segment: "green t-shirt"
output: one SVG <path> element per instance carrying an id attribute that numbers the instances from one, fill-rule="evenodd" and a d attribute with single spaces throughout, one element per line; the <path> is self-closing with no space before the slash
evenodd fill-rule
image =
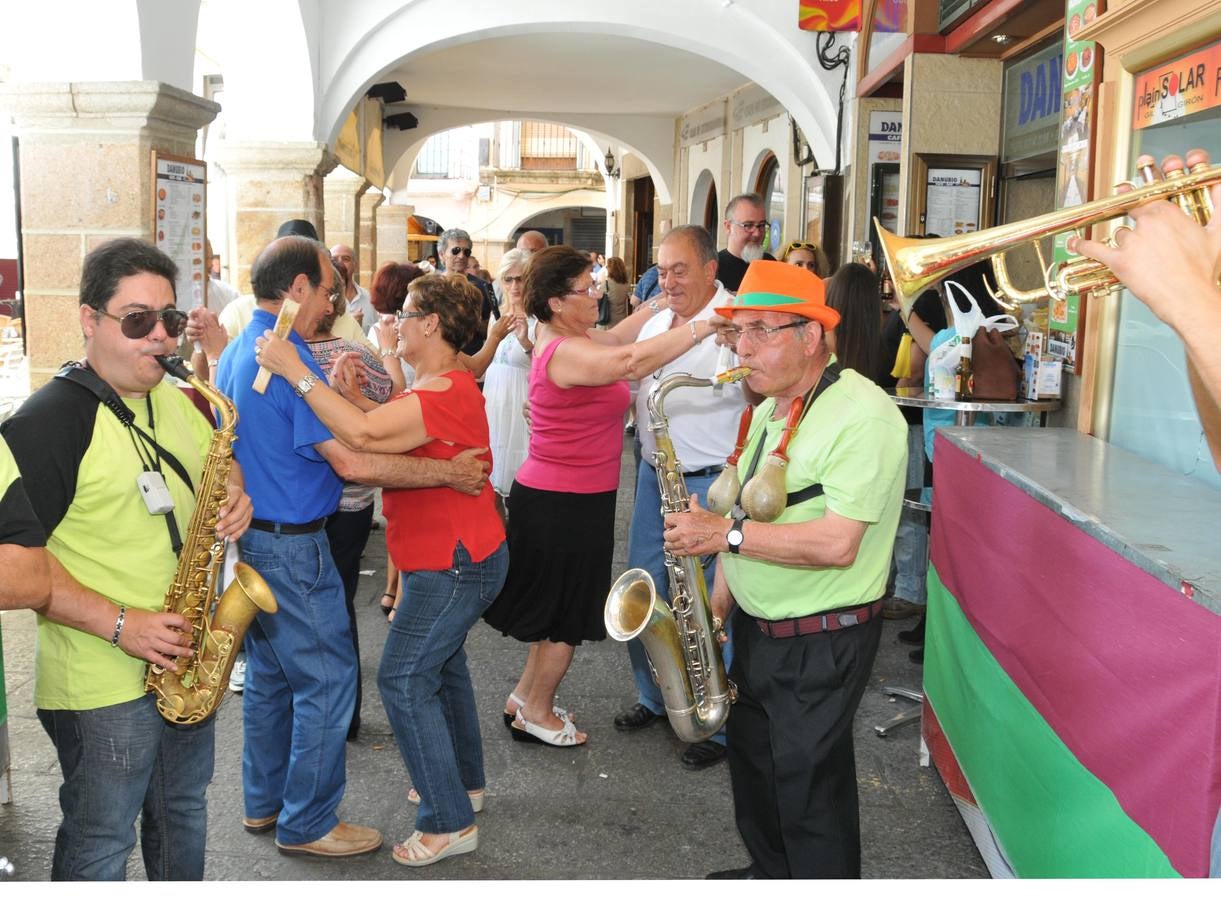
<path id="1" fill-rule="evenodd" d="M 150 514 L 135 482 L 143 470 L 129 430 L 87 390 L 58 378 L 35 393 L 5 425 L 4 434 L 21 466 L 28 495 L 48 535 L 47 549 L 78 582 L 116 603 L 135 609 L 160 611 L 177 566 L 164 516 Z M 145 663 L 110 645 L 109 641 L 39 616 L 35 695 L 37 708 L 87 710 L 129 701 L 144 694 Z M 197 488 L 212 431 L 208 422 L 178 388 L 163 382 L 150 392 L 155 429 L 150 428 L 146 400 L 123 399 L 137 425 L 179 460 Z M 191 490 L 164 461 L 160 467 L 175 504 L 174 516 L 184 540 L 196 502 Z"/>
<path id="2" fill-rule="evenodd" d="M 846 369 L 812 406 L 790 442 L 785 475 L 787 493 L 821 482 L 824 493 L 785 509 L 775 524 L 802 522 L 822 517 L 826 510 L 867 524 L 854 564 L 846 568 L 812 568 L 757 560 L 724 552 L 718 558 L 737 603 L 746 612 L 758 618 L 780 620 L 871 602 L 884 593 L 900 513 L 906 474 L 907 426 L 895 404 L 881 389 L 857 373 Z M 749 440 L 737 466 L 743 479 L 760 440 L 765 440 L 762 460 L 778 444 L 785 421 L 771 419 L 776 401 L 767 399 L 755 410 Z"/>

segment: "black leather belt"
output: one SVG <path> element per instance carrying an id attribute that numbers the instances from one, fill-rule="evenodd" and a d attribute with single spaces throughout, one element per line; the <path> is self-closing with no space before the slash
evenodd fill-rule
<path id="1" fill-rule="evenodd" d="M 256 530 L 278 534 L 297 535 L 317 532 L 325 526 L 326 517 L 302 524 L 280 523 L 255 518 L 251 520 L 250 527 Z"/>

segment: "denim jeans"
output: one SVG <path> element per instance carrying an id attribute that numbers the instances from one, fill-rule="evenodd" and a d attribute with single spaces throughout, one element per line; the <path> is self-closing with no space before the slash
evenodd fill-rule
<path id="1" fill-rule="evenodd" d="M 52 868 L 52 881 L 125 881 L 126 863 L 136 842 L 135 819 L 142 813 L 140 839 L 146 872 L 149 880 L 203 880 L 207 817 L 205 792 L 213 774 L 215 718 L 190 726 L 168 724 L 157 711 L 152 693 L 138 699 L 87 711 L 38 709 L 37 716 L 55 746 L 64 779 L 59 796 L 63 819 L 56 836 Z"/>
<path id="2" fill-rule="evenodd" d="M 475 564 L 460 541 L 454 551 L 452 569 L 405 572 L 401 574 L 401 600 L 385 644 L 378 680 L 381 697 L 407 771 L 421 799 L 415 828 L 426 833 L 448 833 L 460 831 L 473 823 L 474 815 L 467 792 L 485 787 L 481 734 L 464 645 L 468 632 L 499 593 L 508 570 L 508 551 L 504 544 L 482 561 Z"/>
<path id="3" fill-rule="evenodd" d="M 263 576 L 278 601 L 278 613 L 259 612 L 246 635 L 247 672 L 243 703 L 244 742 L 243 777 L 245 814 L 255 819 L 278 814 L 277 839 L 286 844 L 308 843 L 327 835 L 339 821 L 336 811 L 346 787 L 346 739 L 355 701 L 356 661 L 342 583 L 333 562 L 325 530 L 298 536 L 250 530 L 239 540 L 243 559 Z"/>
<path id="4" fill-rule="evenodd" d="M 661 500 L 656 471 L 649 463 L 642 461 L 639 466 L 634 505 L 629 534 L 628 568 L 638 567 L 649 571 L 660 598 L 668 599 L 670 587 L 665 565 L 662 541 L 664 523 L 660 512 Z M 628 641 L 628 649 L 638 693 L 637 702 L 659 715 L 665 715 L 664 701 L 650 669 L 647 655 L 639 639 Z M 715 479 L 715 475 L 684 477 L 688 494 L 698 494 L 700 503 L 704 506 L 707 489 Z M 716 557 L 712 556 L 703 560 L 706 584 L 711 592 L 715 571 Z M 727 672 L 732 661 L 732 635 L 727 643 L 720 645 Z M 722 730 L 709 739 L 724 745 L 726 731 Z M 728 621 L 725 625 L 728 635 L 730 627 Z"/>
<path id="5" fill-rule="evenodd" d="M 359 636 L 355 609 L 355 597 L 358 589 L 360 562 L 370 532 L 375 505 L 371 503 L 367 507 L 356 511 L 337 511 L 329 516 L 325 527 L 331 552 L 344 589 L 345 603 L 351 629 L 353 648 L 357 664 L 354 708 L 349 727 L 349 737 L 355 737 L 360 727 L 362 698 Z"/>
<path id="6" fill-rule="evenodd" d="M 896 570 L 894 595 L 915 604 L 926 605 L 926 579 L 928 563 L 928 534 L 927 513 L 906 508 L 902 510 L 894 547 L 894 559 Z M 924 487 L 924 446 L 922 425 L 908 425 L 908 462 L 906 484 L 907 489 Z"/>

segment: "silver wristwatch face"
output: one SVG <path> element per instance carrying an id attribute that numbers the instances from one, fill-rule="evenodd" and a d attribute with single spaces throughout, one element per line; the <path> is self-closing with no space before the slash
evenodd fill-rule
<path id="1" fill-rule="evenodd" d="M 312 374 L 309 374 L 301 379 L 297 384 L 296 391 L 300 397 L 305 395 L 317 382 L 317 377 Z"/>

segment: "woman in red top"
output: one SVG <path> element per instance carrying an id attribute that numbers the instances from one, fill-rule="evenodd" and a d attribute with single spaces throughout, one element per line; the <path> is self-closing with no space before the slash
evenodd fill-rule
<path id="1" fill-rule="evenodd" d="M 477 497 L 447 487 L 383 490 L 383 507 L 387 520 L 387 541 L 393 563 L 402 573 L 401 604 L 391 625 L 379 672 L 379 689 L 401 753 L 416 790 L 408 798 L 420 802 L 415 834 L 392 850 L 395 861 L 410 866 L 426 865 L 478 847 L 474 813 L 483 806 L 485 780 L 474 694 L 463 648 L 467 633 L 502 588 L 508 564 L 503 525 L 496 510 L 491 486 L 485 482 Z M 338 440 L 354 449 L 447 460 L 469 449 L 489 446 L 484 401 L 472 374 L 460 363 L 458 350 L 478 329 L 482 295 L 464 279 L 433 275 L 415 280 L 399 317 L 400 354 L 415 368 L 414 386 L 383 407 L 369 408 L 355 389 L 354 368 L 347 359 L 336 363 L 337 382 L 345 396 L 319 383 L 304 393 L 307 402 Z M 269 336 L 260 340 L 262 365 L 295 383 L 309 373 L 290 343 Z"/>

